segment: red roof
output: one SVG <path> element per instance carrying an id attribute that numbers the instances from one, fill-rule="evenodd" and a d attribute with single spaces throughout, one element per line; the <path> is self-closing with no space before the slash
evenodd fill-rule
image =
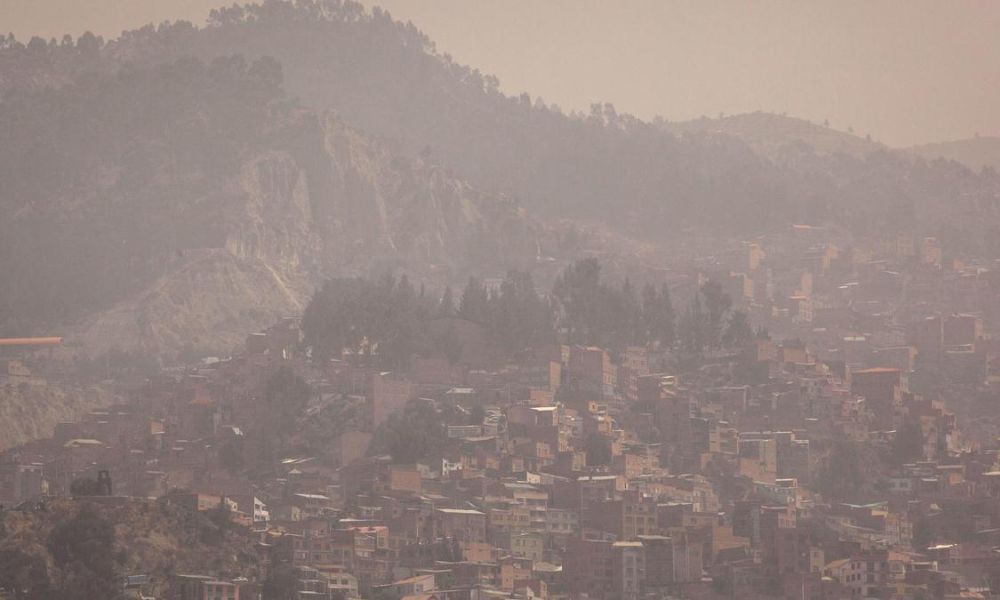
<path id="1" fill-rule="evenodd" d="M 62 344 L 62 337 L 31 337 L 29 338 L 0 338 L 0 346 L 57 346 Z"/>

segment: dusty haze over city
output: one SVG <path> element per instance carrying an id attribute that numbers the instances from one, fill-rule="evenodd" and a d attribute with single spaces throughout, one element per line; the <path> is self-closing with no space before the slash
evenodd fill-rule
<path id="1" fill-rule="evenodd" d="M 101 0 L 0 0 L 0 600 L 1000 600 L 1000 1 L 395 0 Z"/>

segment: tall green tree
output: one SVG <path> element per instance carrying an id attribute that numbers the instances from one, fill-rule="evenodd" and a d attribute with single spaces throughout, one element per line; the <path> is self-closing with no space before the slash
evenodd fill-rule
<path id="1" fill-rule="evenodd" d="M 455 307 L 452 289 L 450 286 L 445 288 L 436 311 L 436 315 L 439 317 L 451 317 L 455 315 Z"/>
<path id="2" fill-rule="evenodd" d="M 539 296 L 529 273 L 518 271 L 509 271 L 498 292 L 489 298 L 487 309 L 487 326 L 491 340 L 498 344 L 506 356 L 529 347 L 534 347 L 553 342 L 553 313 L 548 303 Z"/>
<path id="3" fill-rule="evenodd" d="M 588 435 L 585 439 L 584 447 L 586 455 L 586 461 L 588 466 L 606 466 L 612 463 L 612 453 L 609 440 L 604 436 L 598 433 L 594 432 Z"/>
<path id="4" fill-rule="evenodd" d="M 726 326 L 722 338 L 723 345 L 734 348 L 743 348 L 750 344 L 754 339 L 755 335 L 746 313 L 742 311 L 737 310 L 731 312 L 726 322 Z"/>
<path id="5" fill-rule="evenodd" d="M 641 302 L 635 289 L 630 280 L 626 278 L 621 288 L 622 304 L 622 314 L 619 326 L 621 330 L 620 337 L 625 345 L 632 344 L 646 344 L 647 336 L 644 326 Z"/>
<path id="6" fill-rule="evenodd" d="M 721 342 L 722 330 L 726 315 L 731 307 L 732 303 L 731 297 L 723 291 L 721 284 L 714 280 L 710 280 L 702 286 L 700 293 L 703 298 L 706 312 L 706 319 L 704 325 L 704 337 L 706 344 L 712 347 L 718 347 Z"/>
<path id="7" fill-rule="evenodd" d="M 458 313 L 461 317 L 472 321 L 485 324 L 488 320 L 489 300 L 489 294 L 481 281 L 474 277 L 470 277 L 464 290 L 460 301 Z"/>
<path id="8" fill-rule="evenodd" d="M 13 600 L 48 600 L 54 597 L 55 592 L 52 588 L 51 583 L 52 576 L 48 570 L 45 557 L 35 554 L 31 554 L 20 548 L 14 547 L 0 549 L 0 587 Z"/>
<path id="9" fill-rule="evenodd" d="M 860 455 L 855 443 L 845 440 L 836 441 L 818 474 L 816 485 L 817 489 L 827 498 L 838 501 L 844 501 L 856 496 L 864 483 L 864 478 Z"/>
<path id="10" fill-rule="evenodd" d="M 590 257 L 575 262 L 568 266 L 557 279 L 553 287 L 553 294 L 561 301 L 566 314 L 565 325 L 567 329 L 570 343 L 597 344 L 601 333 L 601 311 L 600 306 L 602 294 L 600 279 L 601 266 L 596 258 Z"/>
<path id="11" fill-rule="evenodd" d="M 308 383 L 288 366 L 282 366 L 268 376 L 264 387 L 265 419 L 262 425 L 267 439 L 277 439 L 279 449 L 284 448 L 288 441 L 298 428 L 298 420 L 307 406 L 313 391 Z"/>
<path id="12" fill-rule="evenodd" d="M 647 282 L 643 288 L 642 295 L 642 320 L 647 340 L 658 343 L 661 347 L 669 347 L 674 344 L 676 336 L 676 318 L 669 290 L 665 282 L 658 292 L 653 284 Z"/>
<path id="13" fill-rule="evenodd" d="M 56 566 L 61 572 L 57 586 L 59 590 L 57 597 L 69 600 L 116 600 L 123 597 L 121 556 L 116 547 L 116 537 L 113 525 L 92 507 L 85 503 L 74 517 L 57 525 L 49 535 L 47 546 Z"/>
<path id="14" fill-rule="evenodd" d="M 891 460 L 893 464 L 899 465 L 924 459 L 924 435 L 918 418 L 912 415 L 907 415 L 903 420 L 899 429 L 896 433 L 891 446 Z"/>
<path id="15" fill-rule="evenodd" d="M 696 294 L 679 323 L 679 334 L 681 346 L 687 353 L 700 355 L 706 347 L 709 328 L 707 324 L 707 317 L 702 306 L 700 295 Z"/>

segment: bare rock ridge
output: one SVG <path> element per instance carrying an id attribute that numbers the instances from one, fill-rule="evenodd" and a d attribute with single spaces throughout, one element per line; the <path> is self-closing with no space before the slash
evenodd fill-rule
<path id="1" fill-rule="evenodd" d="M 911 153 L 929 160 L 940 159 L 952 160 L 963 164 L 969 168 L 977 171 L 983 168 L 991 168 L 995 170 L 1000 170 L 1000 137 L 990 136 L 978 136 L 973 138 L 935 143 L 911 147 L 906 150 Z"/>
<path id="2" fill-rule="evenodd" d="M 38 439 L 51 437 L 58 422 L 74 421 L 87 411 L 103 408 L 111 404 L 114 398 L 108 391 L 96 386 L 89 387 L 63 386 L 38 380 L 30 383 L 0 387 L 0 451 Z"/>
<path id="3" fill-rule="evenodd" d="M 100 352 L 114 346 L 170 353 L 189 346 L 225 353 L 238 345 L 247 333 L 304 308 L 314 288 L 324 277 L 367 274 L 381 268 L 399 267 L 432 280 L 453 277 L 464 270 L 473 256 L 479 265 L 491 254 L 490 245 L 534 249 L 535 228 L 513 204 L 482 194 L 438 169 L 415 160 L 400 160 L 329 114 L 316 121 L 319 151 L 299 158 L 294 150 L 262 150 L 245 160 L 237 177 L 225 183 L 224 239 L 219 247 L 185 249 L 171 259 L 163 274 L 133 295 L 88 320 L 79 333 L 89 351 Z M 531 261 L 533 252 L 511 255 L 510 261 Z"/>

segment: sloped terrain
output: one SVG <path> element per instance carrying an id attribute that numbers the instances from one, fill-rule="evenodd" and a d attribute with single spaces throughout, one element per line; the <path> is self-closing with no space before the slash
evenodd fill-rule
<path id="1" fill-rule="evenodd" d="M 116 346 L 169 354 L 187 346 L 227 352 L 248 332 L 301 310 L 315 285 L 327 277 L 401 268 L 432 280 L 460 277 L 470 265 L 500 271 L 534 257 L 536 229 L 512 201 L 481 193 L 421 159 L 401 159 L 327 112 L 311 111 L 281 100 L 280 73 L 271 78 L 262 73 L 270 63 L 260 61 L 249 66 L 235 59 L 206 65 L 189 60 L 108 78 L 93 86 L 83 81 L 57 91 L 24 92 L 7 99 L 5 127 L 25 144 L 6 148 L 4 180 L 14 188 L 4 198 L 4 250 L 0 270 L 23 285 L 6 291 L 0 304 L 8 321 L 59 322 L 84 319 L 77 331 L 93 354 Z M 105 103 L 128 105 L 122 112 L 100 112 L 101 124 L 71 120 L 74 113 Z M 162 113 L 158 94 L 172 96 L 168 114 Z M 501 255 L 500 246 L 515 249 Z"/>
<path id="2" fill-rule="evenodd" d="M 130 31 L 108 42 L 86 35 L 70 45 L 2 43 L 0 93 L 0 219 L 0 277 L 19 283 L 0 294 L 0 326 L 13 333 L 83 322 L 82 335 L 93 344 L 123 344 L 169 353 L 189 343 L 224 352 L 247 331 L 300 307 L 317 283 L 328 277 L 405 270 L 414 280 L 442 287 L 472 274 L 496 274 L 533 263 L 544 241 L 545 222 L 599 222 L 621 238 L 656 245 L 691 226 L 725 236 L 751 236 L 797 223 L 836 224 L 861 237 L 899 228 L 938 237 L 952 249 L 988 255 L 1000 250 L 1000 177 L 943 161 L 921 161 L 860 138 L 798 120 L 762 114 L 678 124 L 673 132 L 616 111 L 611 104 L 595 105 L 589 113 L 567 115 L 528 96 L 502 95 L 495 78 L 455 62 L 414 26 L 348 0 L 270 1 L 214 11 L 206 28 L 182 22 Z"/>
<path id="3" fill-rule="evenodd" d="M 941 159 L 952 160 L 963 164 L 969 168 L 975 170 L 989 167 L 995 170 L 1000 169 L 1000 137 L 986 136 L 936 143 L 910 147 L 906 151 L 930 160 Z"/>
<path id="4" fill-rule="evenodd" d="M 862 159 L 872 152 L 886 150 L 885 146 L 869 139 L 797 118 L 765 112 L 743 114 L 675 122 L 662 121 L 657 123 L 661 128 L 677 135 L 715 133 L 736 137 L 748 144 L 756 151 L 772 159 L 780 159 L 787 147 L 801 145 L 811 147 L 817 154 L 843 154 Z"/>
<path id="5" fill-rule="evenodd" d="M 245 528 L 161 501 L 122 499 L 104 502 L 64 499 L 47 499 L 43 508 L 4 512 L 0 523 L 0 568 L 4 569 L 4 582 L 28 581 L 36 597 L 59 597 L 61 586 L 73 585 L 73 577 L 80 578 L 79 585 L 107 583 L 118 587 L 119 578 L 103 581 L 110 573 L 89 573 L 76 564 L 59 560 L 65 545 L 99 553 L 114 564 L 113 570 L 121 577 L 127 574 L 148 574 L 151 580 L 149 590 L 159 597 L 166 592 L 170 577 L 179 574 L 213 571 L 230 578 L 257 576 L 263 558 L 260 546 Z M 57 539 L 53 533 L 61 528 L 61 534 Z M 110 547 L 100 545 L 110 541 Z M 95 540 L 87 537 L 96 533 Z"/>
<path id="6" fill-rule="evenodd" d="M 80 415 L 92 410 L 103 408 L 111 404 L 115 398 L 107 390 L 94 386 L 86 388 L 63 386 L 45 383 L 27 383 L 23 385 L 12 385 L 0 387 L 0 451 L 34 440 L 50 437 L 58 423 L 77 420 Z"/>

